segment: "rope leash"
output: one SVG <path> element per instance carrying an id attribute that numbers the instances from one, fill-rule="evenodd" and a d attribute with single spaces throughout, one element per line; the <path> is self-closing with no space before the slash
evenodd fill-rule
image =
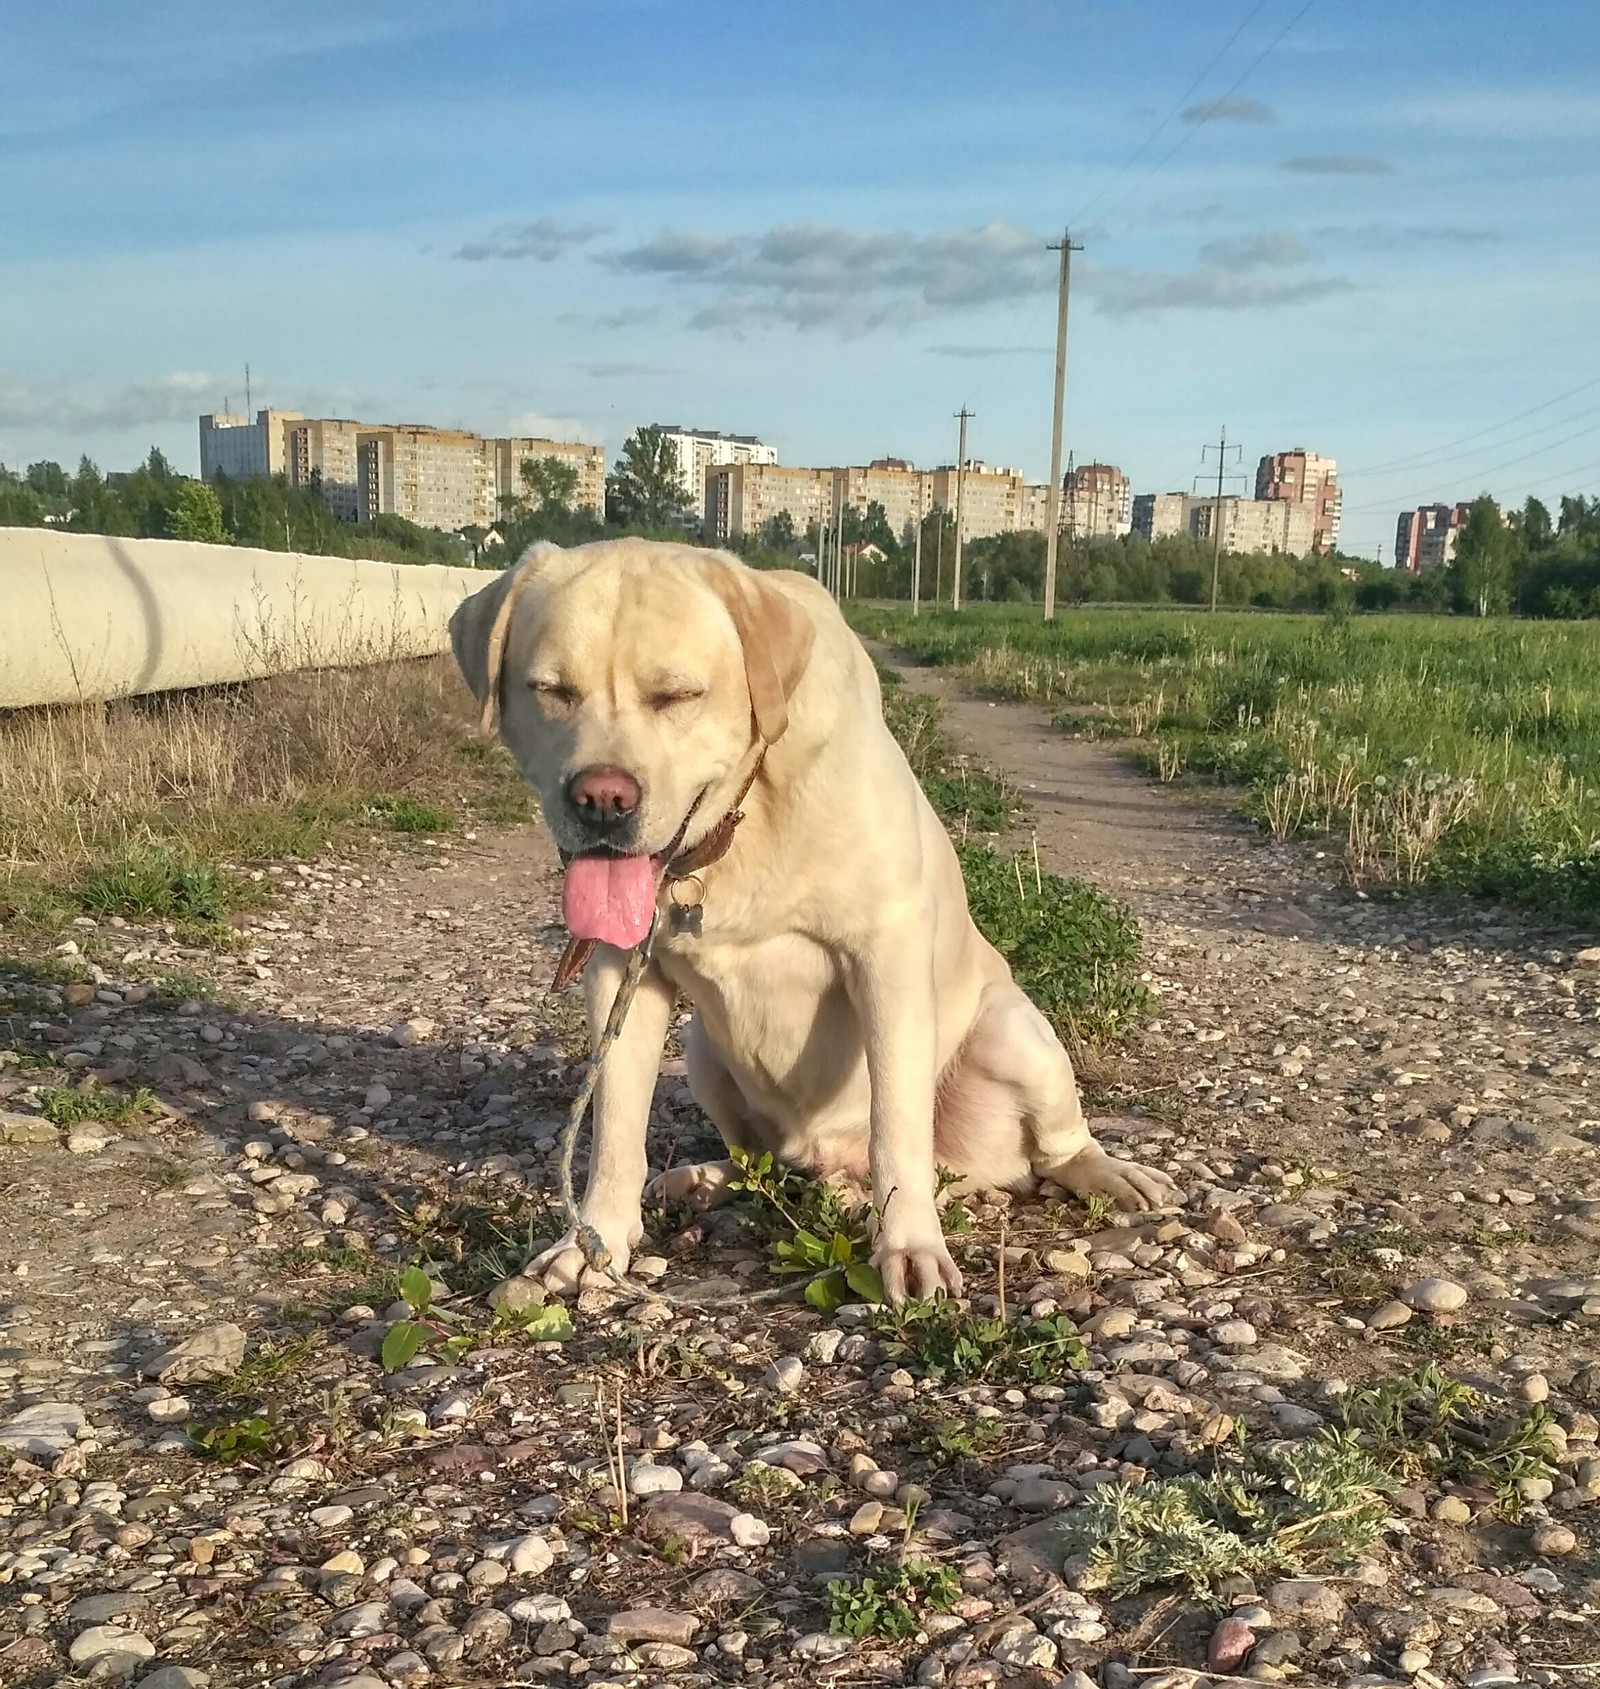
<path id="1" fill-rule="evenodd" d="M 763 1291 L 738 1291 L 708 1297 L 679 1294 L 630 1282 L 616 1270 L 610 1253 L 595 1228 L 582 1218 L 575 1191 L 573 1169 L 578 1138 L 605 1062 L 622 1031 L 653 950 L 658 918 L 654 915 L 644 941 L 631 952 L 600 1037 L 595 1044 L 569 1109 L 561 1141 L 558 1165 L 561 1201 L 570 1230 L 588 1268 L 603 1276 L 617 1290 L 684 1309 L 703 1309 L 728 1305 L 772 1302 L 801 1294 L 813 1278 Z"/>

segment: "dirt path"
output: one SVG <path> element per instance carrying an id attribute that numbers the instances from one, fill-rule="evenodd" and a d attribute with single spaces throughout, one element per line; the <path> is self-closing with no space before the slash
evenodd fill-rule
<path id="1" fill-rule="evenodd" d="M 1240 1585 L 1262 1668 L 1298 1663 L 1305 1682 L 1401 1682 L 1408 1647 L 1445 1683 L 1555 1682 L 1528 1662 L 1583 1657 L 1582 1621 L 1597 1599 L 1600 1194 L 1597 981 L 1569 937 L 1488 914 L 1359 901 L 1314 852 L 1287 848 L 1134 772 L 1115 747 L 1063 737 L 1034 711 L 965 700 L 927 670 L 906 681 L 946 696 L 952 732 L 1024 790 L 1044 865 L 1103 883 L 1138 913 L 1159 1010 L 1092 1103 L 1184 1185 L 1187 1211 L 1166 1225 L 1084 1237 L 1079 1217 L 1022 1208 L 1010 1216 L 1012 1302 L 1085 1321 L 1096 1367 L 1060 1386 L 919 1381 L 849 1307 L 830 1320 L 796 1307 L 689 1316 L 585 1302 L 570 1344 L 535 1347 L 503 1325 L 457 1357 L 436 1349 L 392 1374 L 375 1363 L 401 1268 L 426 1246 L 462 1332 L 483 1326 L 481 1294 L 547 1232 L 554 1130 L 575 1079 L 576 1005 L 544 990 L 559 947 L 554 852 L 534 827 L 289 870 L 283 896 L 232 954 L 186 952 L 158 929 L 83 925 L 78 986 L 0 971 L 0 1439 L 18 1452 L 0 1498 L 0 1684 L 54 1685 L 70 1671 L 137 1673 L 154 1688 L 507 1682 L 586 1675 L 589 1684 L 843 1681 L 1048 1685 L 1074 1668 L 1130 1689 L 1124 1665 L 1203 1663 L 1208 1616 L 1061 1590 L 1022 1614 L 1050 1558 L 1038 1518 L 1095 1488 L 1185 1471 L 1205 1427 L 1237 1422 L 1249 1440 L 1304 1436 L 1330 1421 L 1346 1384 L 1439 1359 L 1511 1405 L 1549 1400 L 1566 1452 L 1506 1524 L 1485 1481 L 1419 1471 L 1396 1505 L 1407 1521 L 1339 1594 Z M 958 1570 L 957 1608 L 904 1644 L 828 1636 L 828 1579 L 893 1558 L 912 1502 L 918 1550 Z M 732 1211 L 684 1234 L 662 1229 L 651 1270 L 769 1284 L 765 1239 Z M 154 1101 L 118 1124 L 49 1125 L 45 1089 L 91 1075 Z M 651 1159 L 695 1152 L 705 1129 L 672 1062 L 658 1085 Z M 632 1513 L 622 1529 L 592 1404 L 598 1383 L 621 1383 Z M 1000 1425 L 994 1443 L 930 1456 L 926 1427 L 939 1412 Z M 999 1217 L 982 1208 L 962 1245 L 971 1282 L 988 1285 Z M 238 1462 L 200 1459 L 184 1428 L 211 1424 L 244 1438 Z M 223 1354 L 220 1384 L 170 1347 L 197 1335 Z M 1448 1282 L 1410 1295 L 1456 1311 L 1396 1311 L 1395 1292 L 1421 1278 Z M 217 995 L 184 1001 L 202 975 Z"/>

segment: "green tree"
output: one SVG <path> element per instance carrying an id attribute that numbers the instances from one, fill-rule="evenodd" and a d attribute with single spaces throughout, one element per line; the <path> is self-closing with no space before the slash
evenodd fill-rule
<path id="1" fill-rule="evenodd" d="M 1492 498 L 1486 493 L 1474 501 L 1458 535 L 1449 573 L 1452 593 L 1458 608 L 1481 617 L 1504 613 L 1509 604 L 1513 575 L 1515 543 Z"/>
<path id="2" fill-rule="evenodd" d="M 171 507 L 168 524 L 169 536 L 175 539 L 221 544 L 227 543 L 221 503 L 217 493 L 211 486 L 199 481 L 186 480 L 181 484 Z"/>
<path id="3" fill-rule="evenodd" d="M 658 425 L 637 428 L 625 443 L 607 486 L 608 517 L 622 526 L 650 531 L 682 528 L 695 503 L 681 481 L 677 446 Z"/>
<path id="4" fill-rule="evenodd" d="M 42 499 L 53 501 L 66 501 L 70 492 L 70 480 L 61 465 L 51 460 L 42 460 L 27 466 L 26 483 Z"/>
<path id="5" fill-rule="evenodd" d="M 1553 525 L 1549 510 L 1539 499 L 1530 496 L 1525 503 L 1521 517 L 1521 532 L 1529 550 L 1539 550 L 1549 544 L 1553 536 Z"/>
<path id="6" fill-rule="evenodd" d="M 0 465 L 0 526 L 32 527 L 42 525 L 44 518 L 44 510 L 39 493 L 34 486 Z"/>
<path id="7" fill-rule="evenodd" d="M 786 551 L 794 546 L 796 534 L 790 511 L 782 510 L 770 518 L 762 525 L 760 537 L 762 545 L 771 550 Z"/>
<path id="8" fill-rule="evenodd" d="M 536 460 L 524 459 L 518 471 L 524 498 L 533 509 L 543 513 L 571 510 L 575 506 L 579 482 L 579 473 L 576 466 L 552 455 L 547 455 Z"/>

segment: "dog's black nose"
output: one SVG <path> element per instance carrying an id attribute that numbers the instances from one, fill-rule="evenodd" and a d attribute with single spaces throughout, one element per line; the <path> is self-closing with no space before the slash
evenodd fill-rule
<path id="1" fill-rule="evenodd" d="M 595 765 L 580 771 L 569 780 L 567 787 L 568 800 L 578 820 L 601 834 L 628 820 L 638 808 L 642 795 L 640 783 L 625 770 L 609 765 Z"/>

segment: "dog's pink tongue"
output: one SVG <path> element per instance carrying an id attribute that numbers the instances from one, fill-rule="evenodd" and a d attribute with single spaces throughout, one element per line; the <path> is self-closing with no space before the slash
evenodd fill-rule
<path id="1" fill-rule="evenodd" d="M 601 854 L 574 857 L 566 868 L 563 905 L 565 923 L 574 937 L 594 939 L 621 949 L 633 949 L 642 943 L 648 932 L 655 903 L 656 869 L 648 855 L 624 856 Z"/>

